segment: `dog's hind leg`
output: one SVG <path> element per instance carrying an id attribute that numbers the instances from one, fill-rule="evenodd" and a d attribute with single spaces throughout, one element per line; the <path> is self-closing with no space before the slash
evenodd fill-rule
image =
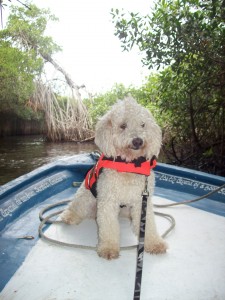
<path id="1" fill-rule="evenodd" d="M 164 240 L 160 237 L 157 231 L 155 221 L 152 205 L 150 197 L 148 200 L 146 216 L 145 237 L 145 251 L 153 254 L 157 254 L 166 252 L 167 246 L 167 245 Z M 134 233 L 138 236 L 140 229 L 141 206 L 141 205 L 137 204 L 131 207 L 131 216 L 133 228 Z"/>
<path id="2" fill-rule="evenodd" d="M 157 231 L 155 222 L 155 218 L 153 210 L 153 206 L 151 200 L 152 199 L 148 199 L 148 203 L 147 207 L 146 218 L 145 238 L 145 242 L 144 247 L 145 247 L 145 251 L 150 253 L 155 254 L 165 253 L 167 249 L 167 244 L 160 236 Z"/>
<path id="3" fill-rule="evenodd" d="M 74 199 L 72 201 L 69 205 L 61 215 L 61 220 L 66 223 L 69 224 L 79 224 L 83 219 L 90 218 L 96 218 L 96 200 L 94 196 L 92 195 L 90 191 L 85 188 L 84 183 L 83 183 L 75 195 Z"/>

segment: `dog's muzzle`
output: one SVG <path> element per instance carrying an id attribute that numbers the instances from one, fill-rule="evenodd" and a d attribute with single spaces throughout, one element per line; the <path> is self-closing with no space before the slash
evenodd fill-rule
<path id="1" fill-rule="evenodd" d="M 143 144 L 143 140 L 140 138 L 134 138 L 132 141 L 132 148 L 133 150 L 137 150 L 141 148 Z"/>

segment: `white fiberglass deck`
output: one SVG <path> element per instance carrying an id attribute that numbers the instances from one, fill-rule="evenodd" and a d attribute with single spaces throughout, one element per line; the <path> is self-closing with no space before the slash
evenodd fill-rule
<path id="1" fill-rule="evenodd" d="M 188 206 L 177 207 L 157 210 L 173 215 L 176 221 L 176 226 L 166 239 L 169 245 L 169 249 L 166 255 L 151 255 L 145 253 L 144 258 L 141 299 L 146 300 L 210 300 L 214 299 L 225 300 L 225 218 L 217 215 Z M 9 300 L 13 299 L 18 300 L 102 300 L 129 300 L 133 298 L 136 262 L 136 250 L 121 251 L 119 259 L 108 261 L 98 257 L 95 251 L 69 248 L 53 245 L 41 240 L 40 239 L 33 248 L 22 265 L 17 271 L 15 275 L 8 283 L 0 295 L 0 299 Z M 78 226 L 58 225 L 51 225 L 46 234 L 59 240 L 69 242 L 95 246 L 97 241 L 97 229 L 94 221 L 87 220 Z M 122 219 L 121 224 L 121 245 L 130 245 L 136 243 L 136 239 L 132 233 L 128 220 Z M 156 219 L 160 233 L 168 228 L 168 221 L 157 216 Z M 172 202 L 155 196 L 153 202 L 163 204 Z"/>

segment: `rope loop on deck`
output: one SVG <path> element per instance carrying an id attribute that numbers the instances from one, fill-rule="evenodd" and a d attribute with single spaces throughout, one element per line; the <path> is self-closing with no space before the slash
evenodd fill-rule
<path id="1" fill-rule="evenodd" d="M 53 220 L 51 219 L 59 215 L 64 211 L 60 210 L 56 212 L 52 213 L 45 217 L 43 217 L 44 213 L 57 207 L 60 206 L 66 205 L 72 201 L 70 200 L 64 200 L 47 206 L 42 209 L 39 214 L 39 218 L 41 222 L 38 229 L 39 235 L 41 238 L 47 241 L 58 245 L 76 248 L 92 250 L 96 250 L 96 246 L 89 246 L 73 244 L 68 243 L 59 241 L 46 236 L 44 232 L 43 231 L 44 227 L 48 224 L 58 224 L 63 223 L 62 221 L 58 220 Z M 208 193 L 202 196 L 195 199 L 169 204 L 161 205 L 157 204 L 153 204 L 155 208 L 156 207 L 159 208 L 163 208 L 175 206 L 185 204 L 189 204 L 194 202 L 199 201 L 210 196 L 224 188 L 225 188 L 225 184 L 223 184 L 223 185 Z M 167 214 L 159 212 L 154 212 L 156 216 L 157 215 L 166 219 L 170 222 L 170 226 L 169 227 L 162 235 L 163 239 L 164 238 L 172 231 L 175 226 L 176 223 L 174 217 L 169 214 Z M 138 246 L 136 245 L 130 245 L 132 246 L 121 247 L 121 250 L 127 250 L 134 249 Z M 76 182 L 76 186 L 81 183 Z"/>
<path id="2" fill-rule="evenodd" d="M 52 219 L 59 215 L 63 212 L 63 210 L 59 210 L 48 215 L 44 217 L 43 215 L 48 211 L 56 208 L 57 207 L 66 205 L 72 201 L 73 200 L 64 200 L 47 206 L 42 209 L 39 213 L 39 218 L 41 222 L 38 229 L 39 236 L 44 240 L 57 245 L 69 247 L 74 248 L 92 250 L 96 250 L 96 246 L 90 246 L 75 244 L 60 241 L 53 239 L 49 237 L 44 233 L 44 229 L 46 225 L 51 224 L 59 224 L 63 223 L 64 224 L 61 220 L 58 220 Z M 169 227 L 162 235 L 163 238 L 167 236 L 173 229 L 175 226 L 175 220 L 171 215 L 157 212 L 154 213 L 157 215 L 166 218 L 170 223 Z M 127 246 L 123 246 L 122 245 L 121 250 L 128 250 L 135 249 L 137 248 L 137 244 L 135 245 Z"/>

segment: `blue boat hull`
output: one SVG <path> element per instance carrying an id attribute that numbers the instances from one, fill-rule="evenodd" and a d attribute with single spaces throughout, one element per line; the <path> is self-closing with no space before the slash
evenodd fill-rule
<path id="1" fill-rule="evenodd" d="M 5 185 L 0 187 L 0 268 L 1 272 L 0 277 L 0 292 L 25 259 L 30 250 L 34 247 L 38 240 L 38 230 L 39 220 L 38 216 L 40 209 L 51 203 L 55 203 L 64 199 L 71 199 L 77 188 L 72 183 L 83 181 L 85 175 L 95 162 L 92 156 L 88 155 L 78 155 L 42 167 L 11 182 Z M 225 183 L 225 178 L 182 168 L 167 165 L 159 163 L 155 170 L 156 178 L 156 184 L 155 195 L 164 197 L 177 202 L 198 197 L 205 194 L 219 186 Z M 204 200 L 190 205 L 198 208 L 221 216 L 225 216 L 225 189 L 224 189 Z"/>

